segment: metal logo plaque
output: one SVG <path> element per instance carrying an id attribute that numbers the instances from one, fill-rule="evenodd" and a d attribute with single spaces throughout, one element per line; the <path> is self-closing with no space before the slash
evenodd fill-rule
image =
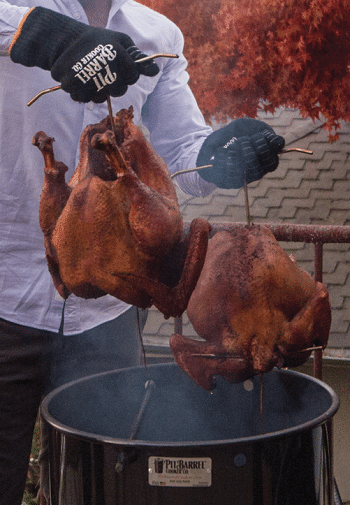
<path id="1" fill-rule="evenodd" d="M 148 460 L 148 481 L 150 485 L 155 486 L 182 487 L 211 487 L 212 462 L 211 458 L 189 458 L 163 457 L 151 456 Z"/>

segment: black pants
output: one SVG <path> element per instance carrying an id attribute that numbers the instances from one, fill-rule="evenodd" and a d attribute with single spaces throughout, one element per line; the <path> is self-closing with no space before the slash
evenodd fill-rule
<path id="1" fill-rule="evenodd" d="M 62 384 L 84 376 L 108 370 L 136 365 L 140 363 L 140 342 L 135 306 L 117 318 L 78 335 L 67 336 L 17 325 L 0 319 L 0 505 L 20 505 L 22 498 L 27 474 L 33 431 L 40 403 L 43 395 Z M 147 313 L 141 312 L 140 326 L 143 330 Z"/>
<path id="2" fill-rule="evenodd" d="M 21 504 L 28 468 L 33 432 L 39 406 L 44 390 L 47 374 L 52 341 L 50 333 L 22 326 L 16 325 L 0 319 L 0 505 L 14 505 Z"/>

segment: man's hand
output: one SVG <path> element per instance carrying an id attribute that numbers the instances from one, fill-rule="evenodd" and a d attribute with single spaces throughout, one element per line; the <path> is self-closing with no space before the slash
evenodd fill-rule
<path id="1" fill-rule="evenodd" d="M 50 70 L 53 78 L 60 83 L 63 89 L 70 94 L 73 100 L 81 102 L 93 101 L 97 103 L 105 102 L 108 95 L 115 96 L 120 96 L 126 93 L 128 86 L 134 84 L 142 74 L 152 77 L 158 74 L 159 69 L 153 60 L 139 64 L 134 62 L 145 56 L 134 44 L 131 38 L 125 34 L 83 24 L 63 15 L 42 7 L 35 7 L 26 15 L 16 33 L 10 48 L 10 57 L 15 62 L 27 66 L 36 66 L 46 70 Z"/>
<path id="2" fill-rule="evenodd" d="M 279 164 L 278 154 L 283 149 L 285 142 L 283 138 L 275 133 L 271 127 L 261 121 L 249 118 L 244 118 L 233 121 L 226 126 L 212 133 L 205 141 L 199 153 L 196 165 L 201 166 L 211 164 L 213 168 L 202 169 L 198 174 L 205 180 L 213 183 L 218 187 L 227 189 L 243 187 L 245 181 L 249 183 L 260 179 L 268 172 L 274 171 Z"/>

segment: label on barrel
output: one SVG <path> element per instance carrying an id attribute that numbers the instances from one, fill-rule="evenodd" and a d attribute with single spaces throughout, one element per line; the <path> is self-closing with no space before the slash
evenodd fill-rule
<path id="1" fill-rule="evenodd" d="M 149 477 L 148 481 L 150 485 L 155 486 L 184 487 L 207 487 L 211 486 L 212 461 L 211 458 L 192 458 L 160 457 L 153 456 L 148 458 L 148 473 Z"/>

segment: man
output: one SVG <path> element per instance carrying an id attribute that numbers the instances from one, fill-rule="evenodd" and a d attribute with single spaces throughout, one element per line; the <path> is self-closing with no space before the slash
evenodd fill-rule
<path id="1" fill-rule="evenodd" d="M 215 133 L 205 123 L 187 83 L 186 62 L 183 56 L 183 38 L 178 28 L 163 16 L 131 0 L 0 0 L 0 111 L 0 171 L 1 175 L 0 208 L 1 233 L 0 238 L 0 495 L 0 505 L 20 505 L 26 476 L 33 428 L 41 397 L 44 393 L 70 380 L 96 372 L 139 364 L 140 346 L 135 308 L 109 296 L 94 300 L 84 300 L 71 295 L 65 303 L 55 292 L 46 263 L 42 235 L 38 222 L 38 208 L 43 176 L 42 154 L 31 144 L 33 134 L 41 129 L 55 138 L 55 156 L 70 168 L 67 179 L 71 176 L 77 163 L 80 134 L 87 124 L 97 123 L 108 114 L 106 99 L 110 94 L 114 112 L 133 105 L 135 124 L 143 123 L 150 131 L 150 140 L 156 150 L 165 160 L 171 172 L 212 162 L 214 168 L 177 177 L 177 182 L 184 192 L 203 197 L 217 187 L 241 187 L 244 180 L 255 180 L 277 167 L 279 151 L 284 141 L 259 121 L 238 122 Z M 162 58 L 142 64 L 135 63 L 141 56 L 159 53 L 178 53 L 179 59 Z M 59 83 L 63 89 L 46 95 L 30 107 L 25 104 L 38 93 Z"/>

